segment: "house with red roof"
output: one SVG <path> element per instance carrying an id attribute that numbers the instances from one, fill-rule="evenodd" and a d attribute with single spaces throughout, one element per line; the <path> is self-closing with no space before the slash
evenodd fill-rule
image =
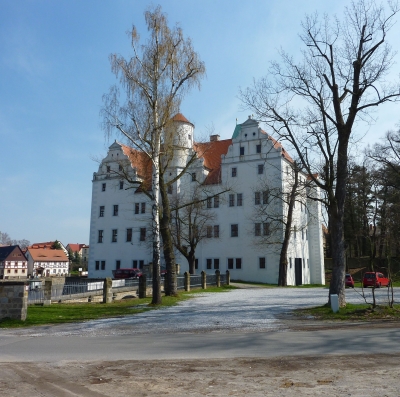
<path id="1" fill-rule="evenodd" d="M 69 260 L 63 249 L 35 248 L 29 247 L 25 253 L 28 263 L 28 273 L 35 277 L 56 277 L 67 276 L 69 273 Z"/>
<path id="2" fill-rule="evenodd" d="M 77 253 L 80 257 L 83 263 L 85 264 L 88 262 L 89 252 L 89 245 L 76 243 L 71 243 L 67 244 L 66 248 L 68 252 L 72 252 L 73 254 Z"/>
<path id="3" fill-rule="evenodd" d="M 251 117 L 240 124 L 236 124 L 231 139 L 222 139 L 216 134 L 211 136 L 209 142 L 195 142 L 194 125 L 181 114 L 177 114 L 173 119 L 176 131 L 172 138 L 173 155 L 163 148 L 168 167 L 165 177 L 172 181 L 183 169 L 186 174 L 175 181 L 168 192 L 172 199 L 182 197 L 200 187 L 206 196 L 205 207 L 215 215 L 210 217 L 209 234 L 199 244 L 196 251 L 196 272 L 230 271 L 232 279 L 270 283 L 275 284 L 278 280 L 280 247 L 283 236 L 283 226 L 274 231 L 274 244 L 261 244 L 261 238 L 270 233 L 269 220 L 255 217 L 257 208 L 263 205 L 283 220 L 287 213 L 286 196 L 293 177 L 293 159 L 280 142 L 261 129 L 258 122 Z M 151 262 L 150 233 L 152 203 L 143 189 L 151 188 L 152 164 L 146 153 L 115 141 L 109 148 L 97 171 L 93 174 L 90 237 L 90 249 L 88 265 L 89 277 L 98 278 L 111 277 L 113 271 L 119 268 L 140 268 Z M 288 252 L 288 284 L 324 284 L 324 271 L 321 208 L 319 201 L 311 200 L 305 195 L 297 200 L 294 212 L 294 230 L 290 240 Z M 180 264 L 181 272 L 188 271 L 187 260 L 176 251 L 176 262 Z M 142 182 L 141 190 L 127 182 L 127 177 L 132 181 Z M 300 174 L 300 183 L 306 185 L 307 175 Z M 273 197 L 265 192 L 273 190 L 280 193 Z M 314 194 L 317 199 L 319 192 L 316 187 L 308 195 Z"/>

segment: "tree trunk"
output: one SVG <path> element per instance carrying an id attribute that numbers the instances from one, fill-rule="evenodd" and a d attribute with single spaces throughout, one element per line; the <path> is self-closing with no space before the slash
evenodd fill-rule
<path id="1" fill-rule="evenodd" d="M 159 167 L 160 143 L 160 137 L 158 132 L 154 131 L 153 141 L 154 153 L 153 164 L 152 187 L 153 200 L 152 213 L 152 227 L 153 245 L 152 243 L 153 250 L 152 254 L 153 266 L 152 289 L 152 304 L 158 305 L 162 303 L 160 279 L 161 281 L 160 272 L 160 241 L 159 218 L 159 182 L 160 178 Z"/>
<path id="2" fill-rule="evenodd" d="M 177 296 L 177 290 L 176 265 L 170 226 L 171 216 L 170 205 L 167 190 L 164 182 L 163 175 L 161 175 L 160 180 L 160 191 L 162 202 L 162 215 L 160 221 L 160 230 L 163 243 L 163 249 L 164 259 L 166 263 L 166 270 L 167 272 L 166 277 L 167 279 L 165 285 L 165 295 L 170 296 Z"/>
<path id="3" fill-rule="evenodd" d="M 195 252 L 191 250 L 188 255 L 187 258 L 189 266 L 189 272 L 191 275 L 195 274 Z"/>
<path id="4" fill-rule="evenodd" d="M 329 305 L 330 303 L 330 294 L 337 294 L 339 299 L 339 306 L 343 308 L 346 304 L 345 299 L 345 256 L 343 232 L 343 224 L 340 220 L 334 219 L 336 220 L 330 219 L 331 231 L 330 230 L 331 239 L 332 265 L 332 276 L 330 284 L 329 293 Z M 334 215 L 330 215 L 331 218 Z"/>
<path id="5" fill-rule="evenodd" d="M 287 258 L 287 254 L 291 233 L 292 224 L 293 218 L 293 211 L 297 194 L 298 184 L 298 173 L 299 173 L 296 163 L 294 166 L 294 182 L 292 186 L 289 198 L 287 219 L 286 220 L 284 235 L 284 239 L 282 245 L 280 255 L 279 267 L 279 271 L 278 286 L 287 286 L 287 269 L 288 263 Z"/>

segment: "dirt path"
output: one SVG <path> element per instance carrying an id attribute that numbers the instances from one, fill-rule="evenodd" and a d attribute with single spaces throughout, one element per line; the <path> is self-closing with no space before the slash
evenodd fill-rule
<path id="1" fill-rule="evenodd" d="M 61 396 L 98 397 L 133 396 L 137 397 L 152 396 L 294 396 L 298 397 L 307 396 L 400 396 L 400 376 L 399 355 L 382 356 L 287 357 L 276 359 L 191 360 L 157 361 L 128 361 L 81 363 L 35 364 L 27 363 L 0 364 L 0 395 L 10 397 L 50 397 Z"/>

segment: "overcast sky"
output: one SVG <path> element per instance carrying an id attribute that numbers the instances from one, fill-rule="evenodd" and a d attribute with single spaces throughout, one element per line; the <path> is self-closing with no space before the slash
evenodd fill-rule
<path id="1" fill-rule="evenodd" d="M 6 232 L 14 239 L 27 239 L 33 242 L 59 240 L 64 243 L 89 243 L 89 232 L 92 176 L 99 166 L 93 159 L 104 157 L 113 140 L 106 140 L 100 125 L 101 119 L 99 115 L 103 95 L 115 81 L 108 59 L 109 53 L 119 53 L 126 57 L 130 56 L 130 42 L 126 33 L 134 24 L 142 35 L 146 34 L 143 12 L 152 3 L 145 1 L 131 0 L 0 0 L 0 231 Z M 241 0 L 162 0 L 160 5 L 168 15 L 170 25 L 179 23 L 185 35 L 191 37 L 194 48 L 205 63 L 207 72 L 200 91 L 193 91 L 185 98 L 181 111 L 196 127 L 195 134 L 204 136 L 212 125 L 222 139 L 231 138 L 237 119 L 239 123 L 246 120 L 248 112 L 240 110 L 238 91 L 266 74 L 269 60 L 277 59 L 277 50 L 281 47 L 290 53 L 297 54 L 300 47 L 298 35 L 304 15 L 315 11 L 342 14 L 343 8 L 350 1 L 286 0 L 253 0 L 245 2 Z M 399 107 L 390 105 L 376 114 L 377 122 L 369 128 L 365 141 L 374 142 L 387 130 L 395 128 L 400 119 Z M 397 51 L 400 47 L 400 29 L 398 23 L 388 38 Z M 398 63 L 392 71 L 398 77 L 399 67 Z"/>

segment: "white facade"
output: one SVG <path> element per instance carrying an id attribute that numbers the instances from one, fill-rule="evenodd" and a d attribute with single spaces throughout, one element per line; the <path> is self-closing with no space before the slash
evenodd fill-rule
<path id="1" fill-rule="evenodd" d="M 66 255 L 62 249 L 57 250 L 49 249 L 42 249 L 28 248 L 25 254 L 28 261 L 28 274 L 34 277 L 44 277 L 67 276 L 69 273 L 69 261 Z"/>
<path id="2" fill-rule="evenodd" d="M 194 145 L 194 126 L 184 118 L 179 119 L 179 145 L 166 177 L 172 178 L 183 168 L 196 149 L 199 159 L 193 164 L 185 175 L 174 184 L 171 195 L 186 195 L 201 183 L 208 195 L 217 194 L 223 190 L 230 189 L 217 198 L 217 208 L 213 197 L 208 204 L 215 215 L 211 225 L 219 236 L 215 237 L 213 233 L 197 245 L 196 253 L 197 263 L 196 274 L 203 270 L 213 274 L 217 268 L 222 272 L 229 270 L 233 279 L 276 284 L 278 280 L 280 244 L 259 244 L 263 236 L 257 236 L 257 223 L 263 224 L 262 220 L 257 219 L 257 194 L 261 194 L 265 186 L 287 192 L 292 178 L 291 159 L 281 146 L 260 129 L 258 123 L 249 117 L 247 121 L 236 126 L 232 139 L 221 141 L 214 135 L 211 143 Z M 126 188 L 126 183 L 121 179 L 119 170 L 129 164 L 129 173 L 136 178 L 144 178 L 143 164 L 138 164 L 136 159 L 130 168 L 126 147 L 116 142 L 111 147 L 93 179 L 90 238 L 89 277 L 110 277 L 115 268 L 140 267 L 151 262 L 150 234 L 151 204 L 145 193 Z M 288 253 L 288 285 L 316 283 L 321 285 L 325 280 L 322 244 L 321 211 L 320 205 L 305 198 L 297 201 L 294 213 L 296 232 L 292 233 Z M 272 206 L 274 213 L 284 217 L 287 210 L 286 204 L 278 197 Z M 177 252 L 175 261 L 180 264 L 181 273 L 188 270 L 187 260 Z M 283 225 L 281 230 L 275 232 L 279 241 L 283 239 Z M 301 175 L 301 181 L 306 182 L 306 175 Z"/>

